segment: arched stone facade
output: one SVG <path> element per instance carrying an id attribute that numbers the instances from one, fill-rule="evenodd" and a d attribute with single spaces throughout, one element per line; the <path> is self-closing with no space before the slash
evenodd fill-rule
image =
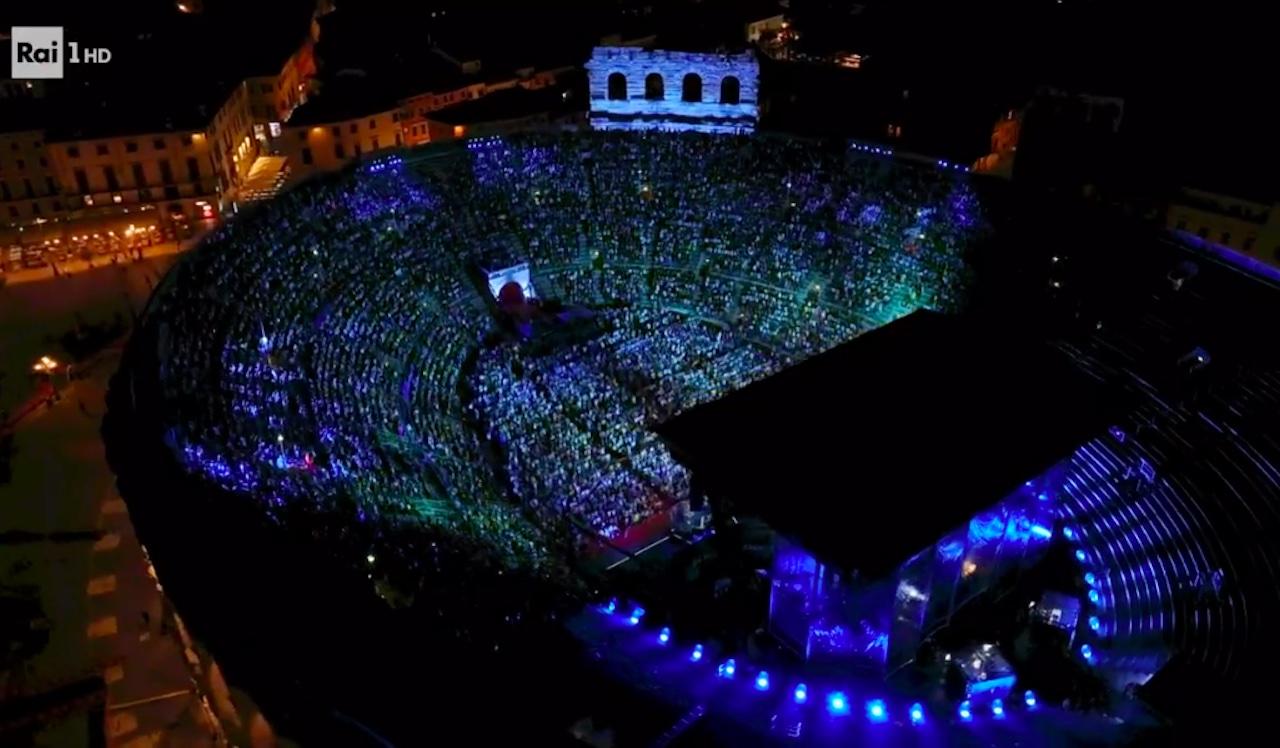
<path id="1" fill-rule="evenodd" d="M 637 130 L 654 129 L 714 132 L 745 132 L 754 130 L 758 120 L 759 66 L 753 52 L 731 55 L 712 53 L 690 53 L 622 47 L 597 47 L 587 65 L 591 96 L 590 121 L 593 128 Z M 661 85 L 657 85 L 654 76 L 660 76 Z M 626 96 L 621 98 L 624 80 Z"/>

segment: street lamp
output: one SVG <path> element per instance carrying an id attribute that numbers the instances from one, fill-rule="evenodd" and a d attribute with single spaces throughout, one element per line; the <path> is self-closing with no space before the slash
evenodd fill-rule
<path id="1" fill-rule="evenodd" d="M 55 377 L 56 373 L 61 370 L 67 372 L 68 380 L 68 384 L 70 381 L 70 371 L 62 366 L 58 361 L 48 356 L 42 356 L 32 367 L 34 374 L 38 376 L 43 375 L 47 377 L 55 398 L 60 398 Z"/>
<path id="2" fill-rule="evenodd" d="M 33 366 L 33 371 L 40 373 L 45 373 L 51 375 L 61 366 L 58 362 L 50 357 L 46 356 L 42 356 Z"/>

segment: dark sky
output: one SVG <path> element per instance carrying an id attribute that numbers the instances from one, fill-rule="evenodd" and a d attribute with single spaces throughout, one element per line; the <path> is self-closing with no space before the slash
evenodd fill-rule
<path id="1" fill-rule="evenodd" d="M 828 0 L 791 0 L 798 13 L 811 6 L 834 6 L 845 24 L 823 23 L 856 51 L 867 51 L 918 79 L 914 84 L 993 97 L 1038 83 L 1056 83 L 1126 98 L 1128 119 L 1154 147 L 1166 148 L 1175 160 L 1202 163 L 1196 167 L 1232 171 L 1247 163 L 1258 173 L 1280 167 L 1280 150 L 1270 102 L 1276 63 L 1266 55 L 1270 45 L 1264 37 L 1272 25 L 1261 6 L 1248 13 L 1231 13 L 1237 6 L 1208 3 L 1156 6 L 1149 4 L 1077 0 L 969 0 L 863 0 L 868 9 L 862 17 L 848 17 L 847 2 Z M 96 31 L 128 32 L 133 25 L 127 18 L 172 12 L 172 0 L 88 3 L 53 0 L 38 3 L 0 0 L 0 28 L 16 23 L 80 26 Z M 524 0 L 520 9 L 576 17 L 573 4 L 563 0 Z M 491 0 L 476 0 L 471 5 L 492 7 L 491 25 L 525 26 Z M 431 5 L 428 0 L 349 0 L 390 7 Z M 208 7 L 246 5 L 251 0 L 205 0 Z M 599 0 L 589 6 L 596 9 L 612 4 Z M 209 50 L 208 54 L 225 54 L 228 50 Z"/>

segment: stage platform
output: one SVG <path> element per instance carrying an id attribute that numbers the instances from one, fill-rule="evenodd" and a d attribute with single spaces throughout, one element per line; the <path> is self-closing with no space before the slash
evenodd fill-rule
<path id="1" fill-rule="evenodd" d="M 703 659 L 695 663 L 690 657 L 694 644 L 674 634 L 664 645 L 659 638 L 658 628 L 646 621 L 634 626 L 629 621 L 631 607 L 622 603 L 612 615 L 592 606 L 565 622 L 607 676 L 633 690 L 642 702 L 658 697 L 670 704 L 671 724 L 651 727 L 637 744 L 618 734 L 618 744 L 656 745 L 652 736 L 666 732 L 684 715 L 702 706 L 704 713 L 668 744 L 673 746 L 806 745 L 982 746 L 997 745 L 1075 746 L 1117 744 L 1133 737 L 1134 728 L 1119 715 L 1081 714 L 1040 703 L 1030 710 L 1013 698 L 1001 716 L 994 716 L 989 705 L 974 704 L 971 720 L 960 719 L 953 704 L 924 696 L 891 691 L 879 679 L 846 676 L 839 680 L 819 680 L 801 671 L 799 665 L 766 653 L 755 663 L 746 654 L 736 653 L 736 671 L 732 679 L 719 675 L 724 659 L 713 643 L 706 643 Z M 772 729 L 775 716 L 780 724 L 801 723 L 802 740 L 789 739 Z M 828 697 L 837 692 L 844 694 L 848 713 L 831 713 Z M 807 703 L 796 704 L 794 694 L 797 684 L 806 683 Z M 911 724 L 911 707 L 918 702 L 922 707 L 922 724 Z M 760 690 L 755 682 L 762 667 L 768 670 L 768 688 Z M 883 701 L 883 718 L 873 717 L 868 707 L 872 701 Z"/>
<path id="2" fill-rule="evenodd" d="M 714 401 L 689 410 L 655 429 L 709 497 L 736 515 L 758 516 L 781 533 L 793 536 L 824 563 L 843 570 L 859 570 L 865 578 L 880 578 L 896 570 L 904 561 L 998 502 L 1106 429 L 1123 408 L 1059 352 L 979 320 L 920 311 Z"/>
<path id="3" fill-rule="evenodd" d="M 589 544 L 583 559 L 589 571 L 603 574 L 628 562 L 656 551 L 661 552 L 663 546 L 675 542 L 671 536 L 675 527 L 672 509 L 655 515 L 641 523 L 630 527 L 621 535 L 607 540 L 599 539 L 593 541 Z"/>

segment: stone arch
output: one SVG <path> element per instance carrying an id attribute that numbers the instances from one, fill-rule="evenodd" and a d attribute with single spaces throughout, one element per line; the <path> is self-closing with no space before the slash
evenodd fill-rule
<path id="1" fill-rule="evenodd" d="M 728 75 L 721 79 L 720 86 L 719 103 L 723 105 L 738 105 L 741 101 L 741 83 L 738 77 L 732 75 Z"/>
<path id="2" fill-rule="evenodd" d="M 663 100 L 665 97 L 665 82 L 661 73 L 654 72 L 647 75 L 645 79 L 644 96 L 646 100 Z"/>
<path id="3" fill-rule="evenodd" d="M 682 90 L 681 101 L 688 103 L 701 103 L 703 100 L 703 83 L 702 78 L 699 74 L 691 72 L 684 76 L 682 82 Z"/>
<path id="4" fill-rule="evenodd" d="M 628 97 L 626 75 L 620 72 L 614 72 L 609 75 L 607 79 L 607 100 L 626 100 Z"/>

